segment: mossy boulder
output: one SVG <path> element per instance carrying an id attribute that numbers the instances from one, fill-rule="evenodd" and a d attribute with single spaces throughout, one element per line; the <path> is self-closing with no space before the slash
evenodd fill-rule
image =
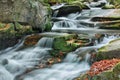
<path id="1" fill-rule="evenodd" d="M 2 49 L 15 45 L 22 36 L 33 33 L 32 27 L 28 25 L 22 25 L 18 23 L 14 24 L 15 23 L 0 23 L 0 44 L 1 42 L 0 47 L 1 45 L 0 49 Z"/>
<path id="2" fill-rule="evenodd" d="M 28 24 L 35 28 L 37 28 L 43 30 L 44 30 L 44 26 L 45 20 L 46 17 L 45 17 L 47 14 L 47 9 L 42 5 L 40 1 L 36 0 L 38 1 L 34 0 L 25 0 L 27 1 L 21 0 L 0 0 L 0 13 L 1 11 L 0 16 L 0 21 L 3 22 L 19 22 L 23 24 Z"/>
<path id="3" fill-rule="evenodd" d="M 70 3 L 70 5 L 74 5 L 78 6 L 82 9 L 90 9 L 88 6 L 81 1 L 77 1 L 79 0 L 75 1 L 74 1 Z"/>
<path id="4" fill-rule="evenodd" d="M 114 5 L 116 9 L 117 8 L 120 8 L 119 3 L 120 5 L 120 0 L 107 0 L 109 3 Z"/>
<path id="5" fill-rule="evenodd" d="M 120 58 L 120 39 L 116 39 L 116 40 L 111 41 L 108 45 L 104 46 L 98 50 L 98 51 L 95 58 L 94 59 L 95 61 L 99 61 L 105 59 L 111 59 L 116 58 Z"/>
<path id="6" fill-rule="evenodd" d="M 101 8 L 103 9 L 115 9 L 115 6 L 111 4 L 106 4 L 106 5 Z"/>
<path id="7" fill-rule="evenodd" d="M 79 36 L 75 34 L 71 34 L 66 36 L 60 37 L 56 37 L 54 40 L 53 46 L 53 50 L 51 52 L 52 55 L 56 56 L 60 56 L 62 54 L 64 56 L 68 53 L 73 51 L 82 46 L 86 46 L 90 44 L 90 43 L 89 39 L 83 38 L 83 37 L 79 35 Z"/>

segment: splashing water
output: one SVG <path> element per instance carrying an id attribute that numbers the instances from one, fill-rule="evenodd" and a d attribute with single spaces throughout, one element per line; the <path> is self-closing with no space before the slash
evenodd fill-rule
<path id="1" fill-rule="evenodd" d="M 2 75 L 2 77 L 0 77 L 0 79 L 1 80 L 13 80 L 16 76 L 20 75 L 26 71 L 27 69 L 34 68 L 37 64 L 38 66 L 41 61 L 42 63 L 42 59 L 43 61 L 45 57 L 49 56 L 49 54 L 48 50 L 52 49 L 53 38 L 51 38 L 43 37 L 43 38 L 39 40 L 38 44 L 34 47 L 26 49 L 19 51 L 16 50 L 16 49 L 9 51 L 11 52 L 4 53 L 0 55 L 1 64 L 0 73 L 1 75 L 0 76 Z"/>
<path id="2" fill-rule="evenodd" d="M 101 47 L 109 43 L 111 40 L 119 38 L 116 36 L 107 36 L 109 37 L 104 37 L 103 41 L 102 41 L 98 44 L 94 46 L 88 47 L 83 47 L 78 49 L 73 52 L 68 53 L 66 57 L 63 61 L 62 63 L 55 64 L 50 67 L 52 68 L 38 69 L 33 71 L 21 77 L 23 77 L 23 80 L 39 80 L 37 79 L 44 80 L 72 80 L 77 77 L 82 73 L 83 73 L 88 70 L 89 70 L 90 66 L 88 62 L 90 58 L 90 56 L 89 52 L 93 50 Z M 82 60 L 80 59 L 83 58 Z"/>

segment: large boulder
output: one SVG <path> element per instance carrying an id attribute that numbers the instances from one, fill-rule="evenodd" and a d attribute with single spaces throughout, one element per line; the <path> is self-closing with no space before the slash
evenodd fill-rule
<path id="1" fill-rule="evenodd" d="M 95 17 L 91 18 L 91 21 L 96 22 L 98 23 L 95 25 L 99 26 L 100 29 L 116 29 L 114 30 L 120 29 L 120 18 L 118 17 Z"/>
<path id="2" fill-rule="evenodd" d="M 18 22 L 22 24 L 28 24 L 34 27 L 34 28 L 38 28 L 42 30 L 44 29 L 43 25 L 45 20 L 46 13 L 47 13 L 45 8 L 44 7 L 39 1 L 35 0 L 0 0 L 0 21 L 3 22 Z"/>
<path id="3" fill-rule="evenodd" d="M 120 29 L 120 15 L 119 12 L 120 12 L 120 9 L 107 9 L 107 10 L 99 10 L 100 11 L 96 10 L 96 11 L 93 11 L 89 17 L 91 17 L 91 19 L 90 20 L 92 21 L 92 23 L 96 23 L 96 26 L 99 26 L 100 29 Z M 98 11 L 98 12 L 97 11 Z M 101 12 L 100 12 L 101 11 Z M 98 12 L 99 12 L 99 13 Z M 94 15 L 95 14 L 95 15 Z M 87 17 L 87 16 L 86 17 Z"/>
<path id="4" fill-rule="evenodd" d="M 117 39 L 112 41 L 107 45 L 102 47 L 98 50 L 98 54 L 97 52 L 95 59 L 94 57 L 94 61 L 99 61 L 105 59 L 111 59 L 116 58 L 120 58 L 120 39 Z"/>

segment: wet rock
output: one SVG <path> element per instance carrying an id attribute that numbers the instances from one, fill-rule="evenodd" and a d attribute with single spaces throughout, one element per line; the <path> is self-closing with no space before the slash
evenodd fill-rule
<path id="1" fill-rule="evenodd" d="M 120 13 L 120 9 L 95 9 L 91 10 L 85 10 L 81 12 L 81 16 L 84 17 L 88 18 L 99 17 L 103 17 L 116 18 L 120 18 L 120 14 L 118 13 Z"/>
<path id="2" fill-rule="evenodd" d="M 83 10 L 79 8 L 81 7 L 77 6 L 66 5 L 62 7 L 59 9 L 58 15 L 57 13 L 58 18 L 60 16 L 65 16 L 71 13 L 80 12 Z"/>
<path id="3" fill-rule="evenodd" d="M 114 40 L 112 41 L 107 45 L 99 49 L 97 55 L 96 53 L 96 58 L 95 56 L 94 61 L 99 61 L 100 60 L 107 59 L 120 58 L 120 54 L 119 56 L 120 52 L 120 39 L 116 39 L 118 40 Z"/>
<path id="4" fill-rule="evenodd" d="M 94 17 L 90 19 L 92 20 L 90 21 L 99 22 L 106 22 L 113 21 L 120 20 L 119 16 L 118 18 L 116 17 Z"/>
<path id="5" fill-rule="evenodd" d="M 35 28 L 41 29 L 41 31 L 44 30 L 45 16 L 47 14 L 46 10 L 42 4 L 38 1 L 34 0 L 1 0 L 0 3 L 0 13 L 1 11 L 0 16 L 0 21 L 3 22 L 18 22 L 22 24 L 28 24 Z"/>
<path id="6" fill-rule="evenodd" d="M 71 34 L 71 35 L 60 37 L 56 37 L 54 40 L 53 47 L 53 51 L 52 49 L 51 54 L 52 56 L 63 57 L 68 53 L 73 51 L 80 47 L 85 46 L 89 46 L 91 42 L 90 42 L 88 38 L 87 39 L 85 35 L 81 35 Z"/>
<path id="7" fill-rule="evenodd" d="M 115 6 L 115 8 L 120 8 L 120 4 L 119 6 L 120 2 L 120 0 L 107 0 L 109 3 Z"/>
<path id="8" fill-rule="evenodd" d="M 36 45 L 38 41 L 39 41 L 42 36 L 40 35 L 32 35 L 30 36 L 29 36 L 25 39 L 24 44 L 26 46 L 31 46 Z"/>
<path id="9" fill-rule="evenodd" d="M 15 23 L 0 23 L 0 49 L 5 49 L 5 48 L 13 46 L 18 43 L 18 42 L 20 38 L 21 37 L 28 34 L 33 33 L 32 28 L 31 26 L 27 25 L 22 25 L 18 23 L 13 24 Z"/>
<path id="10" fill-rule="evenodd" d="M 101 8 L 104 9 L 114 9 L 116 7 L 114 5 L 110 4 L 106 4 L 106 5 Z"/>
<path id="11" fill-rule="evenodd" d="M 97 0 L 99 1 L 91 2 L 90 5 L 92 7 L 102 7 L 107 3 L 106 0 Z"/>
<path id="12" fill-rule="evenodd" d="M 96 22 L 97 24 L 95 25 L 99 26 L 100 29 L 120 29 L 120 18 L 118 17 L 119 18 L 113 17 L 94 17 L 90 20 Z"/>
<path id="13" fill-rule="evenodd" d="M 81 1 L 74 1 L 69 4 L 71 5 L 78 6 L 82 9 L 91 9 L 86 5 L 88 4 L 86 4 Z"/>
<path id="14" fill-rule="evenodd" d="M 19 42 L 19 38 L 17 37 L 11 37 L 9 38 L 0 38 L 0 50 L 10 47 L 11 47 L 18 43 Z"/>

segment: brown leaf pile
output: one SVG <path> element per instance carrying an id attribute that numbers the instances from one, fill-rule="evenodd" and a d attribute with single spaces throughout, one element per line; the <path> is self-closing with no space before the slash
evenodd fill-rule
<path id="1" fill-rule="evenodd" d="M 93 63 L 93 64 L 90 69 L 88 73 L 91 77 L 92 76 L 99 74 L 104 71 L 112 69 L 113 67 L 114 66 L 118 63 L 120 62 L 120 59 L 112 59 L 110 60 L 102 60 L 98 62 Z"/>

